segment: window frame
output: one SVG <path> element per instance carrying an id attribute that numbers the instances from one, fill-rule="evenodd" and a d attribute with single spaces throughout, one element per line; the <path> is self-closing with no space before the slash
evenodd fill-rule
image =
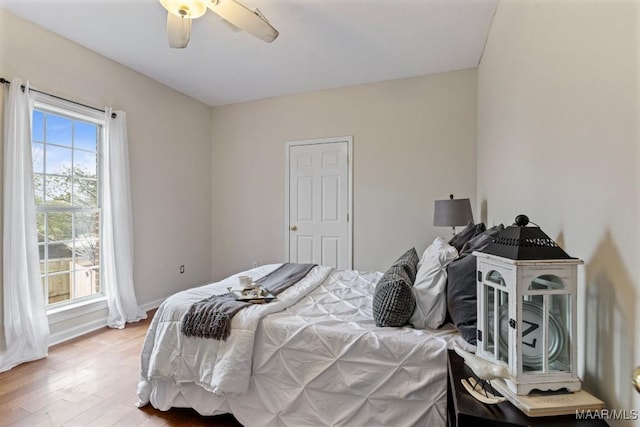
<path id="1" fill-rule="evenodd" d="M 78 205 L 58 206 L 36 205 L 36 214 L 56 212 L 68 213 L 87 212 L 97 212 L 99 216 L 99 231 L 98 235 L 99 245 L 98 271 L 100 287 L 100 291 L 89 295 L 57 302 L 49 304 L 48 285 L 42 287 L 45 292 L 45 306 L 48 316 L 58 317 L 61 321 L 69 317 L 63 313 L 69 311 L 82 311 L 98 309 L 106 307 L 106 291 L 104 282 L 102 245 L 103 241 L 103 205 L 102 201 L 103 189 L 103 157 L 107 125 L 104 112 L 99 110 L 42 93 L 36 92 L 33 99 L 33 109 L 30 120 L 33 120 L 33 114 L 36 110 L 56 115 L 73 120 L 77 120 L 97 125 L 96 162 L 97 171 L 96 182 L 97 198 L 95 207 Z M 72 229 L 71 240 L 75 241 L 77 237 L 73 233 L 75 229 L 75 225 Z M 43 178 L 47 176 L 45 163 L 43 171 Z M 41 273 L 41 278 L 48 277 L 49 273 Z M 32 148 L 34 139 L 32 135 L 31 142 Z M 77 150 L 72 145 L 71 150 Z M 35 178 L 35 171 L 31 172 Z M 43 141 L 45 148 L 47 143 Z M 45 252 L 48 246 L 45 244 Z M 33 129 L 33 121 L 31 125 Z"/>

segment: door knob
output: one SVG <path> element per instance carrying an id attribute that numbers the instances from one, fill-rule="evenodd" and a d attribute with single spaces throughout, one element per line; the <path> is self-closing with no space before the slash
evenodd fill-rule
<path id="1" fill-rule="evenodd" d="M 638 367 L 633 371 L 632 378 L 632 382 L 636 390 L 640 393 L 640 367 Z"/>
<path id="2" fill-rule="evenodd" d="M 291 231 L 297 231 L 297 226 L 295 225 L 291 225 L 290 228 Z"/>

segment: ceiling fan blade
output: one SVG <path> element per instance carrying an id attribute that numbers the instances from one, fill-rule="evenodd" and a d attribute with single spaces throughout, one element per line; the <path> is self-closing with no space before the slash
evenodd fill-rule
<path id="1" fill-rule="evenodd" d="M 269 24 L 269 22 L 258 12 L 251 10 L 234 0 L 215 0 L 208 4 L 209 8 L 231 24 L 267 42 L 271 42 L 277 38 L 279 34 L 277 30 Z"/>
<path id="2" fill-rule="evenodd" d="M 185 48 L 189 43 L 191 31 L 191 23 L 192 19 L 188 17 L 175 15 L 167 11 L 167 33 L 169 45 L 172 48 Z"/>
<path id="3" fill-rule="evenodd" d="M 226 20 L 221 17 L 219 17 L 220 21 L 226 25 L 232 32 L 238 32 L 242 31 L 242 30 Z"/>

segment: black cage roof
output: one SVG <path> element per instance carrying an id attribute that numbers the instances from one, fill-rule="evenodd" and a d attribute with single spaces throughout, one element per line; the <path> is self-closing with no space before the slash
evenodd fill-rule
<path id="1" fill-rule="evenodd" d="M 519 215 L 516 219 L 516 223 L 512 226 L 506 228 L 487 246 L 480 252 L 515 260 L 544 260 L 567 259 L 575 259 L 570 256 L 552 239 L 548 236 L 537 226 L 533 226 L 527 227 L 528 219 L 525 215 Z"/>

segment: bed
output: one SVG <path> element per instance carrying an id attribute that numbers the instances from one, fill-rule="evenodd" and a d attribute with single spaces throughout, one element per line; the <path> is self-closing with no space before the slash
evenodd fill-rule
<path id="1" fill-rule="evenodd" d="M 231 333 L 226 340 L 188 337 L 181 333 L 181 320 L 192 305 L 212 295 L 222 295 L 238 282 L 238 275 L 249 275 L 256 279 L 268 275 L 281 265 L 272 264 L 241 272 L 218 282 L 180 292 L 168 298 L 158 309 L 149 327 L 141 354 L 141 374 L 138 388 L 139 406 L 150 404 L 163 411 L 175 407 L 190 407 L 204 415 L 231 413 L 244 426 L 343 426 L 363 425 L 446 426 L 446 351 L 456 345 L 472 351 L 474 347 L 462 337 L 457 328 L 442 317 L 438 328 L 390 327 L 377 326 L 372 314 L 381 283 L 395 264 L 386 272 L 362 272 L 354 270 L 337 270 L 327 266 L 316 266 L 301 280 L 267 304 L 256 304 L 239 311 L 231 320 Z M 433 273 L 427 274 L 431 286 L 427 292 L 444 298 L 445 309 L 440 305 L 438 317 L 446 314 L 445 266 L 458 257 L 458 250 L 443 259 L 441 248 L 435 251 L 439 286 L 433 289 Z M 417 287 L 427 263 L 425 259 L 433 242 L 415 267 L 414 280 Z M 425 315 L 423 308 L 414 312 Z M 442 241 L 440 247 L 451 247 Z"/>

